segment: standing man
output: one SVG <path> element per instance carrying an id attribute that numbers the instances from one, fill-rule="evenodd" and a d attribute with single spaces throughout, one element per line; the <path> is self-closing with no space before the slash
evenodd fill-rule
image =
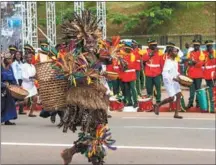
<path id="1" fill-rule="evenodd" d="M 161 101 L 161 75 L 163 67 L 164 62 L 163 57 L 163 53 L 158 50 L 157 47 L 157 41 L 155 40 L 149 40 L 148 43 L 149 49 L 148 47 L 147 51 L 145 55 L 144 53 L 143 60 L 145 63 L 144 70 L 146 77 L 146 85 L 147 93 L 149 97 L 153 96 L 153 90 L 154 86 L 155 86 L 157 94 L 156 95 L 156 103 L 160 103 Z"/>
<path id="2" fill-rule="evenodd" d="M 141 90 L 144 90 L 145 88 L 145 82 L 144 67 L 143 60 L 143 56 L 146 52 L 146 50 L 142 50 L 142 46 L 140 45 L 138 45 L 139 53 L 141 56 L 140 63 L 141 67 L 140 74 L 140 80 Z"/>
<path id="3" fill-rule="evenodd" d="M 187 56 L 189 49 L 190 46 L 189 43 L 185 43 L 185 48 L 183 50 L 183 57 L 181 59 L 181 67 L 182 65 L 181 70 L 181 74 L 185 75 L 186 73 L 186 67 L 185 63 L 186 63 Z"/>
<path id="4" fill-rule="evenodd" d="M 205 55 L 200 49 L 201 40 L 193 40 L 193 44 L 194 50 L 190 52 L 187 56 L 187 63 L 188 67 L 187 72 L 187 76 L 193 79 L 193 83 L 190 88 L 190 93 L 189 102 L 187 108 L 189 108 L 193 107 L 193 103 L 196 90 L 200 89 L 201 87 L 203 75 L 203 71 L 202 66 L 204 65 Z M 198 99 L 196 99 L 196 107 L 199 107 Z"/>
<path id="5" fill-rule="evenodd" d="M 212 89 L 214 85 L 213 82 L 213 80 L 216 80 L 216 51 L 214 50 L 213 49 L 213 42 L 212 40 L 208 40 L 205 42 L 206 46 L 206 50 L 204 51 L 205 57 L 204 75 L 204 78 L 206 82 L 206 85 L 210 88 L 209 90 L 209 94 L 211 99 L 210 101 L 209 112 L 214 112 L 214 108 L 213 93 L 213 89 Z"/>
<path id="6" fill-rule="evenodd" d="M 124 85 L 124 92 L 127 102 L 127 106 L 133 106 L 135 109 L 138 105 L 136 85 L 136 71 L 134 65 L 135 67 L 135 55 L 131 52 L 133 52 L 132 48 L 127 47 L 123 49 L 125 50 L 121 50 L 120 52 L 123 57 L 124 61 L 126 61 L 127 65 L 127 67 L 126 68 L 122 68 L 121 77 L 121 79 Z"/>
<path id="7" fill-rule="evenodd" d="M 135 56 L 135 63 L 134 65 L 136 66 L 134 66 L 136 70 L 136 78 L 137 76 L 136 83 L 136 87 L 137 93 L 140 97 L 142 96 L 141 93 L 141 83 L 140 79 L 141 69 L 141 54 L 140 56 L 138 45 L 135 43 L 133 43 L 132 46 L 133 47 L 133 51 L 132 51 Z"/>

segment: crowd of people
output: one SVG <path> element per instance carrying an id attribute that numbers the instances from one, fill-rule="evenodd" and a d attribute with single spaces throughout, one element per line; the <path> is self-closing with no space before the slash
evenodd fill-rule
<path id="1" fill-rule="evenodd" d="M 193 79 L 193 83 L 190 89 L 190 94 L 189 101 L 187 108 L 193 107 L 193 104 L 196 90 L 201 89 L 202 80 L 205 80 L 208 87 L 213 88 L 213 79 L 216 79 L 215 73 L 216 65 L 216 52 L 212 46 L 214 41 L 208 40 L 205 42 L 206 50 L 201 52 L 200 48 L 201 42 L 198 40 L 193 40 L 193 46 L 194 50 L 190 52 L 184 51 L 184 56 L 181 58 L 178 57 L 178 50 L 172 42 L 167 43 L 166 50 L 164 53 L 157 48 L 157 40 L 148 40 L 148 48 L 144 50 L 141 49 L 141 45 L 135 42 L 124 42 L 119 45 L 123 44 L 127 47 L 117 53 L 122 57 L 122 60 L 109 58 L 103 62 L 101 67 L 103 71 L 108 71 L 118 73 L 119 77 L 115 80 L 107 80 L 111 94 L 117 97 L 121 97 L 125 105 L 128 106 L 138 107 L 138 100 L 143 95 L 142 91 L 146 89 L 148 97 L 156 97 L 156 102 L 154 108 L 155 113 L 159 114 L 159 107 L 164 104 L 176 101 L 177 109 L 174 116 L 176 118 L 183 118 L 177 114 L 180 109 L 181 90 L 177 79 L 180 74 L 185 75 Z M 17 118 L 16 107 L 19 106 L 19 115 L 23 115 L 27 114 L 23 110 L 24 106 L 29 107 L 30 111 L 28 115 L 30 117 L 37 117 L 34 113 L 38 99 L 39 86 L 36 79 L 36 70 L 34 65 L 38 62 L 42 62 L 49 57 L 41 53 L 35 53 L 35 49 L 27 43 L 24 47 L 25 52 L 18 50 L 16 46 L 10 44 L 8 53 L 2 53 L 1 76 L 1 123 L 5 123 L 5 125 L 15 125 L 15 123 L 9 121 Z M 25 100 L 18 100 L 13 98 L 7 88 L 11 84 L 18 85 L 27 90 L 29 93 Z M 66 55 L 68 46 L 65 42 L 61 44 L 58 44 L 52 52 L 54 54 L 58 57 Z M 161 86 L 163 83 L 169 97 L 165 100 L 161 100 Z M 48 51 L 49 43 L 46 41 L 41 41 L 41 52 L 44 52 Z M 57 111 L 49 114 L 51 117 L 51 121 L 55 122 L 55 117 L 58 112 L 60 118 L 63 114 Z M 180 63 L 184 65 L 185 70 L 180 70 L 179 65 Z M 196 98 L 196 107 L 199 107 L 201 103 L 200 104 Z M 106 40 L 106 43 L 111 44 L 110 40 Z M 103 49 L 102 45 L 98 53 Z"/>

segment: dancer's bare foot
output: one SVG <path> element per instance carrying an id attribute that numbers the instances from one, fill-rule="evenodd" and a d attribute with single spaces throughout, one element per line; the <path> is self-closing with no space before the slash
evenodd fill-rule
<path id="1" fill-rule="evenodd" d="M 159 115 L 159 106 L 160 105 L 156 104 L 154 106 L 154 113 L 157 115 Z"/>

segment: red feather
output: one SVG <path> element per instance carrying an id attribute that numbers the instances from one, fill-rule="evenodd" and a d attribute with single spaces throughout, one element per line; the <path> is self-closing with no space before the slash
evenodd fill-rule
<path id="1" fill-rule="evenodd" d="M 120 41 L 120 36 L 113 36 L 112 39 L 112 46 L 116 47 L 119 43 Z"/>

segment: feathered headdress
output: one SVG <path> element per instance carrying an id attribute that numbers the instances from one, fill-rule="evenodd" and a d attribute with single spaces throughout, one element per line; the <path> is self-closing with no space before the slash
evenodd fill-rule
<path id="1" fill-rule="evenodd" d="M 84 11 L 82 11 L 82 17 L 81 17 L 75 13 L 73 15 L 73 19 L 66 22 L 62 25 L 62 32 L 64 35 L 64 39 L 73 39 L 84 40 L 84 42 L 90 38 L 92 38 L 96 39 L 101 37 L 102 35 L 101 31 L 98 26 L 98 22 L 100 22 L 101 21 L 96 19 L 98 18 L 92 14 L 91 13 L 90 11 L 86 10 Z"/>

